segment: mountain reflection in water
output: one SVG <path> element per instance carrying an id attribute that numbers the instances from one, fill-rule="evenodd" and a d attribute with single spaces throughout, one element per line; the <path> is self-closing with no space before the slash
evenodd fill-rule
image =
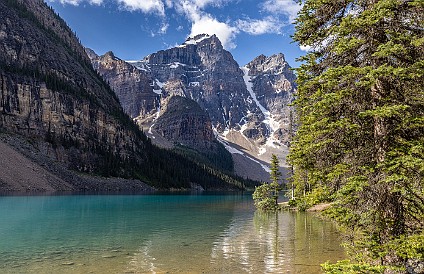
<path id="1" fill-rule="evenodd" d="M 4 273 L 198 273 L 320 273 L 319 264 L 329 260 L 334 262 L 345 257 L 336 229 L 333 224 L 308 213 L 282 212 L 275 214 L 261 214 L 254 209 L 251 195 L 234 193 L 225 195 L 88 195 L 29 197 L 0 197 L 0 264 Z"/>

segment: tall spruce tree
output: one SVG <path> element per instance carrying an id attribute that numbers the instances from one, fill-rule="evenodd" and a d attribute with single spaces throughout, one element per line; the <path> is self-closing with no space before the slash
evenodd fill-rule
<path id="1" fill-rule="evenodd" d="M 289 158 L 294 168 L 293 178 L 298 196 L 320 194 L 320 198 L 335 199 L 331 214 L 350 234 L 350 250 L 360 267 L 389 266 L 410 267 L 424 260 L 424 100 L 424 2 L 420 0 L 359 0 L 355 1 L 341 0 L 305 0 L 297 18 L 294 40 L 301 44 L 312 48 L 302 59 L 303 63 L 297 70 L 299 87 L 296 102 L 299 128 L 291 147 Z M 341 271 L 347 271 L 347 266 L 337 265 Z"/>
<path id="2" fill-rule="evenodd" d="M 265 211 L 277 211 L 280 207 L 278 203 L 278 198 L 281 187 L 280 182 L 282 174 L 279 170 L 279 161 L 278 157 L 274 154 L 272 154 L 270 165 L 270 183 L 265 182 L 255 188 L 255 190 L 253 194 L 253 198 L 255 202 L 255 206 L 260 210 Z"/>

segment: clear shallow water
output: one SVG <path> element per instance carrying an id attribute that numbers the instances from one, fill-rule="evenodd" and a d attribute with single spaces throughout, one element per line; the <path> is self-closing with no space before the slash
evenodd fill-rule
<path id="1" fill-rule="evenodd" d="M 319 264 L 329 260 L 334 262 L 345 257 L 335 228 L 332 223 L 324 221 L 308 213 L 283 212 L 269 215 L 258 214 L 254 209 L 251 195 L 233 194 L 229 195 L 98 195 L 0 197 L 0 273 L 7 273 L 320 273 Z"/>

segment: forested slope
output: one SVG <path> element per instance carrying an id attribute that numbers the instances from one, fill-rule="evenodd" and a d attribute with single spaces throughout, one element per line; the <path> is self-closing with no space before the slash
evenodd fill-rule
<path id="1" fill-rule="evenodd" d="M 162 150 L 152 145 L 146 136 L 123 111 L 115 94 L 102 78 L 93 70 L 90 61 L 75 35 L 61 18 L 41 0 L 6 0 L 0 3 L 0 129 L 5 134 L 27 138 L 36 152 L 40 152 L 76 171 L 105 176 L 116 176 L 141 179 L 150 184 L 162 188 L 190 188 L 192 183 L 201 185 L 205 188 L 243 188 L 243 182 L 229 174 L 224 175 L 218 170 L 201 165 L 170 151 Z"/>

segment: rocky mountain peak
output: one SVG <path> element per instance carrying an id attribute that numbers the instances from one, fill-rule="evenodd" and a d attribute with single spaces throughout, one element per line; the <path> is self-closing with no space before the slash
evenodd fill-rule
<path id="1" fill-rule="evenodd" d="M 89 48 L 85 48 L 85 51 L 87 55 L 90 59 L 90 60 L 95 59 L 99 57 L 95 52 L 95 51 Z"/>
<path id="2" fill-rule="evenodd" d="M 268 57 L 262 54 L 255 58 L 245 66 L 250 69 L 251 75 L 262 73 L 271 73 L 275 74 L 288 73 L 288 70 L 290 70 L 290 66 L 285 59 L 284 54 L 280 53 Z"/>
<path id="3" fill-rule="evenodd" d="M 203 150 L 213 143 L 213 130 L 224 142 L 228 141 L 238 145 L 259 159 L 267 161 L 272 153 L 281 154 L 287 144 L 291 110 L 289 106 L 293 99 L 295 75 L 291 70 L 282 53 L 270 56 L 260 55 L 245 66 L 241 68 L 230 53 L 224 48 L 216 35 L 201 34 L 189 38 L 179 46 L 150 54 L 141 61 L 131 62 L 132 67 L 146 75 L 144 88 L 130 83 L 138 82 L 137 78 L 122 75 L 132 75 L 129 71 L 116 68 L 114 73 L 104 62 L 102 69 L 98 70 L 113 86 L 125 109 L 137 122 L 143 128 L 149 128 L 148 133 L 152 138 L 160 136 L 170 141 L 194 148 Z M 142 104 L 135 104 L 136 94 L 144 94 Z M 196 103 L 198 108 L 193 107 Z"/>
<path id="4" fill-rule="evenodd" d="M 199 34 L 192 37 L 188 37 L 186 40 L 183 44 L 196 44 L 203 40 L 211 37 L 210 35 L 206 34 Z"/>
<path id="5" fill-rule="evenodd" d="M 218 47 L 222 48 L 222 44 L 221 42 L 215 34 L 211 35 L 207 34 L 199 34 L 192 37 L 188 37 L 186 40 L 180 47 L 183 47 L 189 45 L 194 45 L 209 44 L 213 44 L 217 46 Z"/>
<path id="6" fill-rule="evenodd" d="M 117 58 L 112 51 L 110 51 L 106 52 L 103 56 L 104 58 L 117 59 Z"/>
<path id="7" fill-rule="evenodd" d="M 262 54 L 258 56 L 253 59 L 247 66 L 249 67 L 254 64 L 259 65 L 263 64 L 266 60 L 267 58 L 268 57 L 263 54 Z"/>
<path id="8" fill-rule="evenodd" d="M 143 69 L 136 64 L 132 65 L 116 57 L 111 50 L 100 56 L 90 49 L 86 49 L 87 53 L 91 60 L 92 65 L 109 84 L 115 92 L 125 111 L 128 114 L 132 117 L 136 117 L 140 115 L 148 115 L 155 111 L 157 107 L 158 98 L 158 94 L 154 93 L 151 75 L 146 69 Z M 143 66 L 143 64 L 138 65 Z"/>

